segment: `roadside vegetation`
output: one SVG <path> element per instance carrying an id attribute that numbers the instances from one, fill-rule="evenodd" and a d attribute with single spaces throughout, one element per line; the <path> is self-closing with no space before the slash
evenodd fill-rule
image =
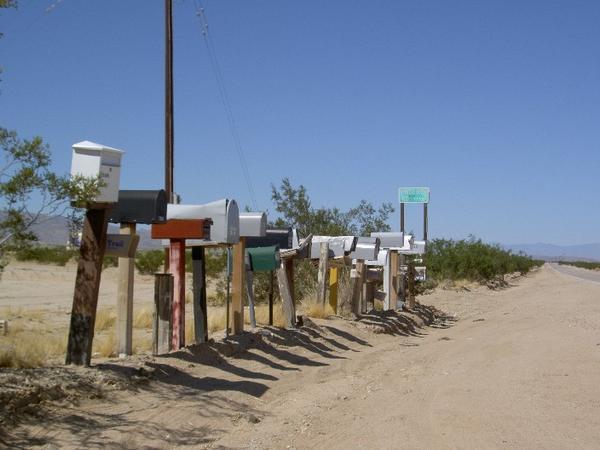
<path id="1" fill-rule="evenodd" d="M 524 254 L 516 254 L 502 248 L 498 245 L 485 243 L 481 240 L 471 236 L 464 240 L 434 239 L 428 243 L 427 250 L 424 260 L 427 270 L 427 275 L 434 283 L 446 280 L 454 281 L 463 280 L 478 282 L 485 284 L 495 281 L 503 282 L 506 275 L 514 273 L 526 274 L 531 270 L 544 264 L 542 260 L 536 260 Z"/>
<path id="2" fill-rule="evenodd" d="M 558 264 L 563 265 L 567 265 L 586 269 L 591 270 L 600 270 L 600 262 L 582 261 L 559 261 Z"/>

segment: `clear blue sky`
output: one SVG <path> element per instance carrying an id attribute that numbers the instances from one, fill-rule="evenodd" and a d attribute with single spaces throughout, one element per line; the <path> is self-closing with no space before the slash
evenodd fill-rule
<path id="1" fill-rule="evenodd" d="M 545 242 L 574 244 L 600 241 L 600 1 L 302 1 L 203 1 L 260 210 L 271 208 L 270 185 L 285 176 L 307 187 L 315 205 L 349 208 L 364 198 L 372 202 L 397 201 L 397 186 L 431 186 L 430 233 L 433 237 L 463 237 L 472 233 L 487 240 L 504 243 Z M 52 0 L 20 0 L 19 9 L 1 12 L 0 64 L 5 68 L 0 85 L 0 124 L 25 136 L 42 135 L 51 146 L 56 171 L 69 172 L 71 143 L 86 139 L 125 149 L 121 187 L 150 189 L 163 187 L 164 20 L 163 0 L 89 1 L 62 0 L 47 12 Z M 175 185 L 185 202 L 194 203 L 225 197 L 236 198 L 241 205 L 251 204 L 192 1 L 174 1 L 175 55 Z M 409 208 L 408 228 L 420 228 L 420 208 Z M 390 224 L 398 229 L 397 212 Z"/>

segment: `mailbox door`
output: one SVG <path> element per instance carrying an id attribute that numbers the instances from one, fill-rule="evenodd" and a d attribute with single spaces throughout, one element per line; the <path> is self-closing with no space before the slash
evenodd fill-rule
<path id="1" fill-rule="evenodd" d="M 105 185 L 100 190 L 99 194 L 95 200 L 99 202 L 107 202 L 114 203 L 118 202 L 120 178 L 120 167 L 115 166 L 101 165 L 100 168 L 100 178 Z"/>

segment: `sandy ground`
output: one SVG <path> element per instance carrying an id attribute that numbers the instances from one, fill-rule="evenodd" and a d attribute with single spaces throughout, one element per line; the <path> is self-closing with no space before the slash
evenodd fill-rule
<path id="1" fill-rule="evenodd" d="M 600 447 L 600 284 L 565 275 L 546 265 L 534 275 L 512 280 L 510 288 L 494 291 L 479 287 L 455 291 L 440 290 L 419 298 L 420 302 L 448 312 L 446 317 L 424 307 L 410 314 L 380 316 L 372 314 L 361 321 L 314 320 L 298 331 L 264 329 L 227 341 L 198 346 L 162 358 L 138 357 L 127 360 L 102 360 L 92 369 L 57 368 L 44 375 L 49 380 L 72 380 L 56 389 L 66 391 L 20 413 L 19 419 L 6 418 L 0 432 L 0 446 L 60 448 L 104 447 L 113 448 L 582 448 Z M 34 372 L 3 372 L 7 385 L 27 384 Z"/>

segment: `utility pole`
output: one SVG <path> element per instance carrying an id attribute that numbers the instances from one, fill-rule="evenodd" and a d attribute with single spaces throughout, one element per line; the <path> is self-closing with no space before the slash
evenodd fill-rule
<path id="1" fill-rule="evenodd" d="M 173 112 L 173 39 L 172 0 L 165 0 L 165 189 L 168 201 L 172 203 L 174 200 L 174 123 Z"/>

